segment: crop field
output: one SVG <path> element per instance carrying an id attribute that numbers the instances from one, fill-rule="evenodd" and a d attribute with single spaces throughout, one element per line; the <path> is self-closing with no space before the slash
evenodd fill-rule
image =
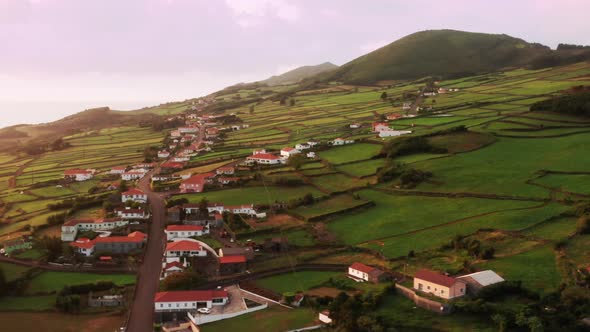
<path id="1" fill-rule="evenodd" d="M 106 275 L 102 274 L 66 272 L 43 272 L 32 280 L 27 290 L 27 294 L 46 293 L 54 292 L 61 290 L 64 286 L 88 283 L 94 283 L 100 281 L 111 281 L 118 285 L 127 285 L 134 284 L 136 280 L 136 276 L 132 274 L 122 274 L 118 275 L 114 274 L 110 274 Z"/>
<path id="2" fill-rule="evenodd" d="M 329 150 L 321 152 L 320 157 L 325 160 L 332 164 L 340 164 L 357 161 L 369 159 L 373 157 L 378 154 L 381 149 L 381 146 L 376 144 L 352 144 L 347 146 L 337 147 L 333 148 Z"/>
<path id="3" fill-rule="evenodd" d="M 296 199 L 301 198 L 309 192 L 315 197 L 320 197 L 324 195 L 321 192 L 310 186 L 288 187 L 262 186 L 260 187 L 247 187 L 193 194 L 188 194 L 178 195 L 174 198 L 180 198 L 185 197 L 191 202 L 196 203 L 205 198 L 210 202 L 217 202 L 229 205 L 250 204 L 265 204 L 272 203 L 276 201 L 288 201 L 292 199 Z"/>
<path id="4" fill-rule="evenodd" d="M 257 285 L 263 288 L 269 289 L 275 292 L 280 293 L 291 292 L 306 291 L 313 287 L 317 287 L 331 278 L 335 278 L 343 274 L 338 272 L 301 271 L 303 272 L 296 272 L 260 279 L 256 281 Z"/>
<path id="5" fill-rule="evenodd" d="M 312 178 L 312 183 L 322 189 L 331 193 L 338 192 L 346 191 L 352 189 L 365 187 L 369 184 L 373 183 L 375 179 L 367 178 L 359 179 L 350 177 L 342 174 L 329 174 Z"/>
<path id="6" fill-rule="evenodd" d="M 299 207 L 293 211 L 297 214 L 302 216 L 307 219 L 312 218 L 316 218 L 325 215 L 337 212 L 342 210 L 347 209 L 366 204 L 369 201 L 361 199 L 356 199 L 348 195 L 338 195 L 322 201 L 316 203 L 311 206 L 305 206 Z"/>
<path id="7" fill-rule="evenodd" d="M 222 320 L 204 325 L 200 328 L 203 332 L 224 331 L 230 331 L 243 332 L 252 331 L 252 327 L 254 326 L 261 331 L 286 331 L 312 325 L 314 321 L 317 317 L 317 313 L 310 309 L 304 308 L 295 309 L 295 310 L 275 306 L 259 311 L 239 316 L 233 319 Z"/>
<path id="8" fill-rule="evenodd" d="M 23 273 L 24 273 L 29 270 L 29 268 L 22 266 L 8 263 L 0 262 L 0 267 L 4 273 L 4 276 L 8 282 L 15 279 L 23 275 Z"/>
<path id="9" fill-rule="evenodd" d="M 353 163 L 346 164 L 341 166 L 337 167 L 338 170 L 343 172 L 349 175 L 357 177 L 362 177 L 376 174 L 378 168 L 382 167 L 386 161 L 383 159 L 374 159 L 372 160 L 364 161 Z"/>

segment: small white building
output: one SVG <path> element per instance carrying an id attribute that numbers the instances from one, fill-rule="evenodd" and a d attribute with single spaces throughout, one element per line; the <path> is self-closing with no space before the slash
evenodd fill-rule
<path id="1" fill-rule="evenodd" d="M 302 143 L 304 144 L 297 144 L 295 145 L 295 149 L 300 150 L 298 151 L 306 150 L 311 148 L 312 147 L 308 144 Z"/>
<path id="2" fill-rule="evenodd" d="M 246 162 L 250 163 L 254 163 L 270 165 L 274 165 L 279 164 L 283 162 L 280 157 L 269 153 L 260 153 L 253 155 L 246 158 Z"/>
<path id="3" fill-rule="evenodd" d="M 330 317 L 330 312 L 329 310 L 325 310 L 321 312 L 320 312 L 318 317 L 320 321 L 326 324 L 330 324 L 332 323 L 332 319 Z"/>
<path id="4" fill-rule="evenodd" d="M 404 130 L 406 131 L 392 130 L 393 129 L 389 130 L 381 131 L 379 133 L 379 137 L 383 138 L 388 137 L 394 137 L 412 133 L 412 131 L 410 131 Z"/>
<path id="5" fill-rule="evenodd" d="M 357 129 L 361 127 L 361 124 L 359 123 L 353 123 L 349 125 L 349 128 L 353 129 Z"/>
<path id="6" fill-rule="evenodd" d="M 118 166 L 116 167 L 112 167 L 109 173 L 111 174 L 118 175 L 122 174 L 126 172 L 127 168 L 126 166 Z"/>
<path id="7" fill-rule="evenodd" d="M 170 152 L 166 151 L 167 150 L 163 150 L 158 152 L 158 158 L 168 158 L 170 156 Z"/>
<path id="8" fill-rule="evenodd" d="M 307 142 L 307 146 L 308 144 L 311 148 L 312 147 L 316 146 L 320 144 L 320 142 L 313 140 L 311 140 Z"/>
<path id="9" fill-rule="evenodd" d="M 337 138 L 332 141 L 331 140 L 331 144 L 335 146 L 339 146 L 343 145 L 350 144 L 354 143 L 354 140 L 346 140 L 342 138 Z"/>
<path id="10" fill-rule="evenodd" d="M 74 241 L 76 237 L 79 230 L 107 231 L 115 228 L 124 226 L 128 225 L 129 221 L 120 219 L 72 219 L 64 223 L 61 227 L 61 240 L 69 242 Z"/>
<path id="11" fill-rule="evenodd" d="M 293 156 L 293 155 L 301 153 L 301 151 L 295 148 L 287 147 L 282 149 L 281 148 L 280 155 L 284 157 L 288 157 L 286 158 Z"/>
<path id="12" fill-rule="evenodd" d="M 467 283 L 463 280 L 427 270 L 419 270 L 414 276 L 414 289 L 426 293 L 446 299 L 450 299 L 463 296 L 466 294 Z"/>
<path id="13" fill-rule="evenodd" d="M 198 308 L 211 308 L 214 306 L 221 306 L 226 305 L 229 301 L 229 295 L 227 291 L 223 290 L 192 290 L 190 291 L 179 291 L 157 292 L 154 298 L 154 306 L 155 312 L 163 312 L 194 311 Z"/>
<path id="14" fill-rule="evenodd" d="M 142 209 L 134 209 L 127 207 L 126 208 L 116 209 L 115 211 L 119 217 L 129 219 L 148 219 L 149 217 L 149 213 Z"/>
<path id="15" fill-rule="evenodd" d="M 64 179 L 68 180 L 74 180 L 79 182 L 88 180 L 92 179 L 94 174 L 91 170 L 73 169 L 69 169 L 71 170 L 65 170 L 64 173 Z"/>
<path id="16" fill-rule="evenodd" d="M 307 158 L 313 159 L 316 158 L 316 153 L 312 151 L 311 151 L 306 154 Z"/>
<path id="17" fill-rule="evenodd" d="M 209 229 L 203 226 L 197 225 L 169 225 L 165 230 L 167 241 L 171 241 L 178 238 L 186 238 L 196 236 L 201 236 L 204 234 L 209 234 Z"/>
<path id="18" fill-rule="evenodd" d="M 139 203 L 147 203 L 148 199 L 148 195 L 142 191 L 136 188 L 132 189 L 122 193 L 122 202 L 124 203 L 128 201 L 131 201 Z"/>
<path id="19" fill-rule="evenodd" d="M 122 173 L 121 176 L 122 180 L 129 181 L 140 179 L 147 173 L 147 171 L 143 169 L 135 169 L 128 172 Z"/>

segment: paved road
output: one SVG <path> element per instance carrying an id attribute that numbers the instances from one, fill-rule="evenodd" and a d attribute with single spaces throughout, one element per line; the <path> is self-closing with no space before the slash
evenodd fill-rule
<path id="1" fill-rule="evenodd" d="M 154 297 L 159 287 L 159 280 L 161 269 L 161 263 L 164 252 L 165 243 L 166 243 L 164 231 L 166 223 L 166 212 L 164 194 L 152 192 L 150 187 L 151 175 L 158 172 L 159 167 L 144 176 L 138 183 L 138 187 L 147 194 L 152 212 L 152 223 L 150 229 L 147 246 L 144 255 L 143 263 L 139 269 L 138 280 L 136 287 L 135 296 L 131 309 L 130 316 L 127 325 L 127 332 L 144 332 L 153 331 L 154 311 Z M 204 130 L 199 130 L 199 136 L 196 142 L 197 146 L 201 144 L 204 136 Z"/>
<path id="2" fill-rule="evenodd" d="M 164 250 L 165 241 L 164 228 L 166 223 L 165 208 L 165 200 L 160 194 L 152 192 L 150 186 L 150 180 L 152 172 L 150 172 L 140 180 L 138 187 L 142 190 L 147 193 L 152 213 L 152 219 L 147 246 L 144 256 L 143 263 L 139 269 L 138 280 L 136 287 L 135 298 L 131 308 L 130 316 L 127 327 L 127 332 L 145 332 L 153 330 L 154 297 L 159 288 L 159 278 L 161 270 L 161 262 Z"/>

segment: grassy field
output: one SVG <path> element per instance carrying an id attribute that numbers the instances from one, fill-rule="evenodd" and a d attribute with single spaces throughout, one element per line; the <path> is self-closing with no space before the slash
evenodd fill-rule
<path id="1" fill-rule="evenodd" d="M 3 297 L 0 303 L 0 311 L 50 311 L 54 309 L 55 305 L 56 297 L 52 295 L 50 296 L 35 296 L 13 297 Z"/>
<path id="2" fill-rule="evenodd" d="M 383 166 L 386 160 L 382 159 L 375 159 L 373 160 L 363 161 L 361 162 L 348 164 L 337 167 L 338 170 L 343 172 L 349 175 L 357 177 L 362 177 L 376 174 L 377 169 Z"/>
<path id="3" fill-rule="evenodd" d="M 303 272 L 297 272 L 260 279 L 255 282 L 260 287 L 268 289 L 281 294 L 287 292 L 307 291 L 311 288 L 319 286 L 330 279 L 337 277 L 343 274 L 343 273 L 337 272 L 301 271 Z"/>
<path id="4" fill-rule="evenodd" d="M 224 320 L 207 324 L 200 327 L 203 332 L 226 331 L 244 332 L 251 331 L 254 325 L 258 331 L 286 331 L 313 325 L 317 317 L 316 313 L 310 309 L 305 308 L 299 309 L 288 309 L 275 306 L 267 309 L 244 315 L 231 319 Z"/>
<path id="5" fill-rule="evenodd" d="M 52 292 L 61 290 L 64 286 L 88 283 L 93 283 L 99 281 L 112 281 L 119 285 L 123 285 L 134 284 L 136 280 L 136 276 L 131 274 L 122 274 L 118 275 L 114 274 L 98 274 L 86 273 L 64 272 L 43 272 L 32 280 L 26 293 L 33 294 L 44 292 Z"/>
<path id="6" fill-rule="evenodd" d="M 322 201 L 316 203 L 311 206 L 303 206 L 299 207 L 293 211 L 298 215 L 300 215 L 307 219 L 317 217 L 324 215 L 329 214 L 357 206 L 362 205 L 368 202 L 367 200 L 356 199 L 349 195 L 338 195 Z"/>
<path id="7" fill-rule="evenodd" d="M 191 202 L 199 202 L 202 198 L 206 198 L 210 202 L 217 202 L 229 205 L 250 204 L 265 204 L 272 203 L 276 201 L 286 201 L 301 198 L 309 192 L 315 197 L 324 196 L 321 192 L 310 186 L 288 187 L 263 186 L 261 187 L 247 187 L 231 189 L 220 191 L 214 191 L 195 194 L 186 194 L 174 196 L 176 198 L 186 197 Z"/>
<path id="8" fill-rule="evenodd" d="M 22 276 L 23 273 L 29 270 L 29 268 L 24 266 L 13 264 L 8 263 L 0 262 L 0 267 L 2 270 L 7 281 L 10 281 Z"/>
<path id="9" fill-rule="evenodd" d="M 325 160 L 332 164 L 340 164 L 357 161 L 369 159 L 374 156 L 378 154 L 381 149 L 381 146 L 376 144 L 370 144 L 357 143 L 339 147 L 335 147 L 325 151 L 320 152 L 320 157 Z"/>
<path id="10" fill-rule="evenodd" d="M 50 332 L 93 332 L 114 331 L 118 329 L 123 323 L 124 318 L 120 315 L 111 313 L 95 315 L 71 315 L 59 313 L 50 313 L 40 312 L 33 314 L 25 312 L 11 312 L 9 313 L 0 313 L 0 320 L 3 326 L 8 331 L 38 331 L 41 326 L 43 331 Z"/>

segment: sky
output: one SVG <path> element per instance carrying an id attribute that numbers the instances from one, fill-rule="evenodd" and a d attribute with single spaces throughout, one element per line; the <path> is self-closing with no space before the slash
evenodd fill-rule
<path id="1" fill-rule="evenodd" d="M 202 96 L 236 83 L 261 80 L 303 65 L 313 65 L 328 61 L 340 65 L 416 31 L 445 28 L 478 32 L 503 33 L 556 48 L 559 42 L 590 45 L 590 21 L 586 17 L 590 9 L 590 0 L 448 0 L 444 1 L 404 0 L 65 0 L 0 0 L 0 127 L 21 123 L 38 123 L 52 121 L 91 107 L 108 106 L 114 109 L 126 110 Z"/>

